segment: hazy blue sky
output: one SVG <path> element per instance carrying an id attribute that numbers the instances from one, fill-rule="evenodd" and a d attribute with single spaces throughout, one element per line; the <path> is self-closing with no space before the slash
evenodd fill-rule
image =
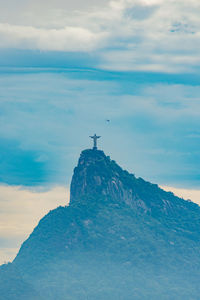
<path id="1" fill-rule="evenodd" d="M 1 116 L 0 138 L 1 148 L 1 170 L 0 179 L 2 183 L 17 185 L 36 186 L 58 184 L 69 184 L 73 168 L 77 161 L 80 151 L 92 145 L 89 135 L 95 132 L 103 136 L 99 142 L 99 147 L 124 167 L 138 175 L 160 184 L 189 187 L 198 187 L 200 176 L 199 172 L 200 154 L 199 150 L 200 128 L 200 103 L 199 99 L 200 89 L 197 82 L 197 77 L 187 79 L 187 75 L 182 75 L 141 72 L 119 72 L 90 69 L 61 70 L 59 69 L 11 69 L 4 69 L 0 75 L 0 86 L 1 94 L 0 98 Z M 110 119 L 109 124 L 105 119 Z"/>
<path id="2" fill-rule="evenodd" d="M 45 202 L 37 202 L 38 211 L 33 214 L 40 216 L 45 203 L 47 209 L 66 202 L 64 186 L 69 186 L 73 169 L 82 150 L 92 145 L 88 136 L 95 133 L 102 136 L 98 146 L 125 168 L 139 176 L 158 184 L 178 188 L 199 190 L 200 174 L 199 170 L 200 156 L 200 6 L 199 0 L 133 0 L 99 1 L 29 0 L 0 0 L 0 162 L 1 166 L 0 181 L 0 213 L 3 220 L 17 220 L 21 218 L 21 211 L 31 217 L 31 213 L 24 204 L 31 199 L 50 197 L 52 207 Z M 0 240 L 6 251 L 0 249 L 5 257 L 10 257 L 5 253 L 17 248 L 34 222 L 24 222 L 23 229 L 12 241 L 11 236 L 16 224 L 11 226 L 5 221 L 0 221 Z M 12 197 L 16 197 L 15 203 L 10 202 Z M 52 195 L 56 198 L 53 206 Z M 57 187 L 62 192 L 56 193 Z M 62 198 L 59 203 L 58 195 Z"/>

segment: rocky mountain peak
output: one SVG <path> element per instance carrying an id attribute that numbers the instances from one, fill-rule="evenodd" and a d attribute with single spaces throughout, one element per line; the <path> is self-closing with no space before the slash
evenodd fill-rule
<path id="1" fill-rule="evenodd" d="M 110 157 L 105 155 L 103 151 L 97 150 L 85 150 L 81 153 L 77 167 L 74 169 L 74 173 L 72 178 L 70 196 L 70 204 L 81 201 L 84 199 L 91 198 L 91 194 L 95 199 L 101 199 L 118 203 L 125 203 L 132 207 L 136 207 L 146 211 L 148 210 L 148 208 L 144 201 L 140 198 L 137 192 L 138 179 L 136 179 L 134 175 L 129 173 L 121 168 L 116 162 L 110 159 Z"/>
<path id="2" fill-rule="evenodd" d="M 70 189 L 70 205 L 86 200 L 89 205 L 93 201 L 105 201 L 114 203 L 117 205 L 123 203 L 135 210 L 145 212 L 149 212 L 155 214 L 161 213 L 169 214 L 174 212 L 178 208 L 182 208 L 182 200 L 172 194 L 161 189 L 155 184 L 146 181 L 141 178 L 137 178 L 133 175 L 124 170 L 114 161 L 110 159 L 110 157 L 105 155 L 103 151 L 94 149 L 83 150 L 80 156 L 77 167 L 75 167 Z"/>
<path id="3" fill-rule="evenodd" d="M 114 175 L 111 166 L 114 162 L 110 160 L 110 158 L 104 154 L 104 152 L 100 150 L 89 149 L 81 152 L 77 167 L 75 167 L 74 172 L 71 183 L 70 192 L 70 205 L 76 201 L 86 197 L 90 195 L 105 195 L 105 188 L 109 181 Z"/>

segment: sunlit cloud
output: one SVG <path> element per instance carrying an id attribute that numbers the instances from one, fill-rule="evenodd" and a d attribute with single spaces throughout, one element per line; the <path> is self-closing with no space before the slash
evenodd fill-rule
<path id="1" fill-rule="evenodd" d="M 67 27 L 60 29 L 47 29 L 39 28 L 28 26 L 19 26 L 7 24 L 0 24 L 0 47 L 10 48 L 36 49 L 44 50 L 69 51 L 89 51 L 97 47 L 97 45 L 102 39 L 105 33 L 96 34 L 92 32 L 85 28 L 73 27 Z"/>

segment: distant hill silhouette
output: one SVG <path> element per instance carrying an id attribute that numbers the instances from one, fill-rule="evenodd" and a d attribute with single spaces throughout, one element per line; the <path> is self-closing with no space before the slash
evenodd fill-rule
<path id="1" fill-rule="evenodd" d="M 71 186 L 70 202 L 69 206 L 61 207 L 49 212 L 41 221 L 21 247 L 20 251 L 12 263 L 0 267 L 0 300 L 40 300 L 44 299 L 55 300 L 82 300 L 86 299 L 97 300 L 166 300 L 185 300 L 200 299 L 200 289 L 199 281 L 200 269 L 200 210 L 199 206 L 190 201 L 186 201 L 175 196 L 170 192 L 166 192 L 155 185 L 138 178 L 124 170 L 100 150 L 84 150 L 81 154 L 78 164 L 74 171 Z"/>

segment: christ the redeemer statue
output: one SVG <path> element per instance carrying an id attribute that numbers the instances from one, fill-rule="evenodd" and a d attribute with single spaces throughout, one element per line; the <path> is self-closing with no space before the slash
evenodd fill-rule
<path id="1" fill-rule="evenodd" d="M 92 138 L 94 143 L 93 150 L 97 150 L 97 139 L 98 139 L 102 136 L 97 136 L 95 133 L 94 136 L 90 136 L 90 138 Z"/>

